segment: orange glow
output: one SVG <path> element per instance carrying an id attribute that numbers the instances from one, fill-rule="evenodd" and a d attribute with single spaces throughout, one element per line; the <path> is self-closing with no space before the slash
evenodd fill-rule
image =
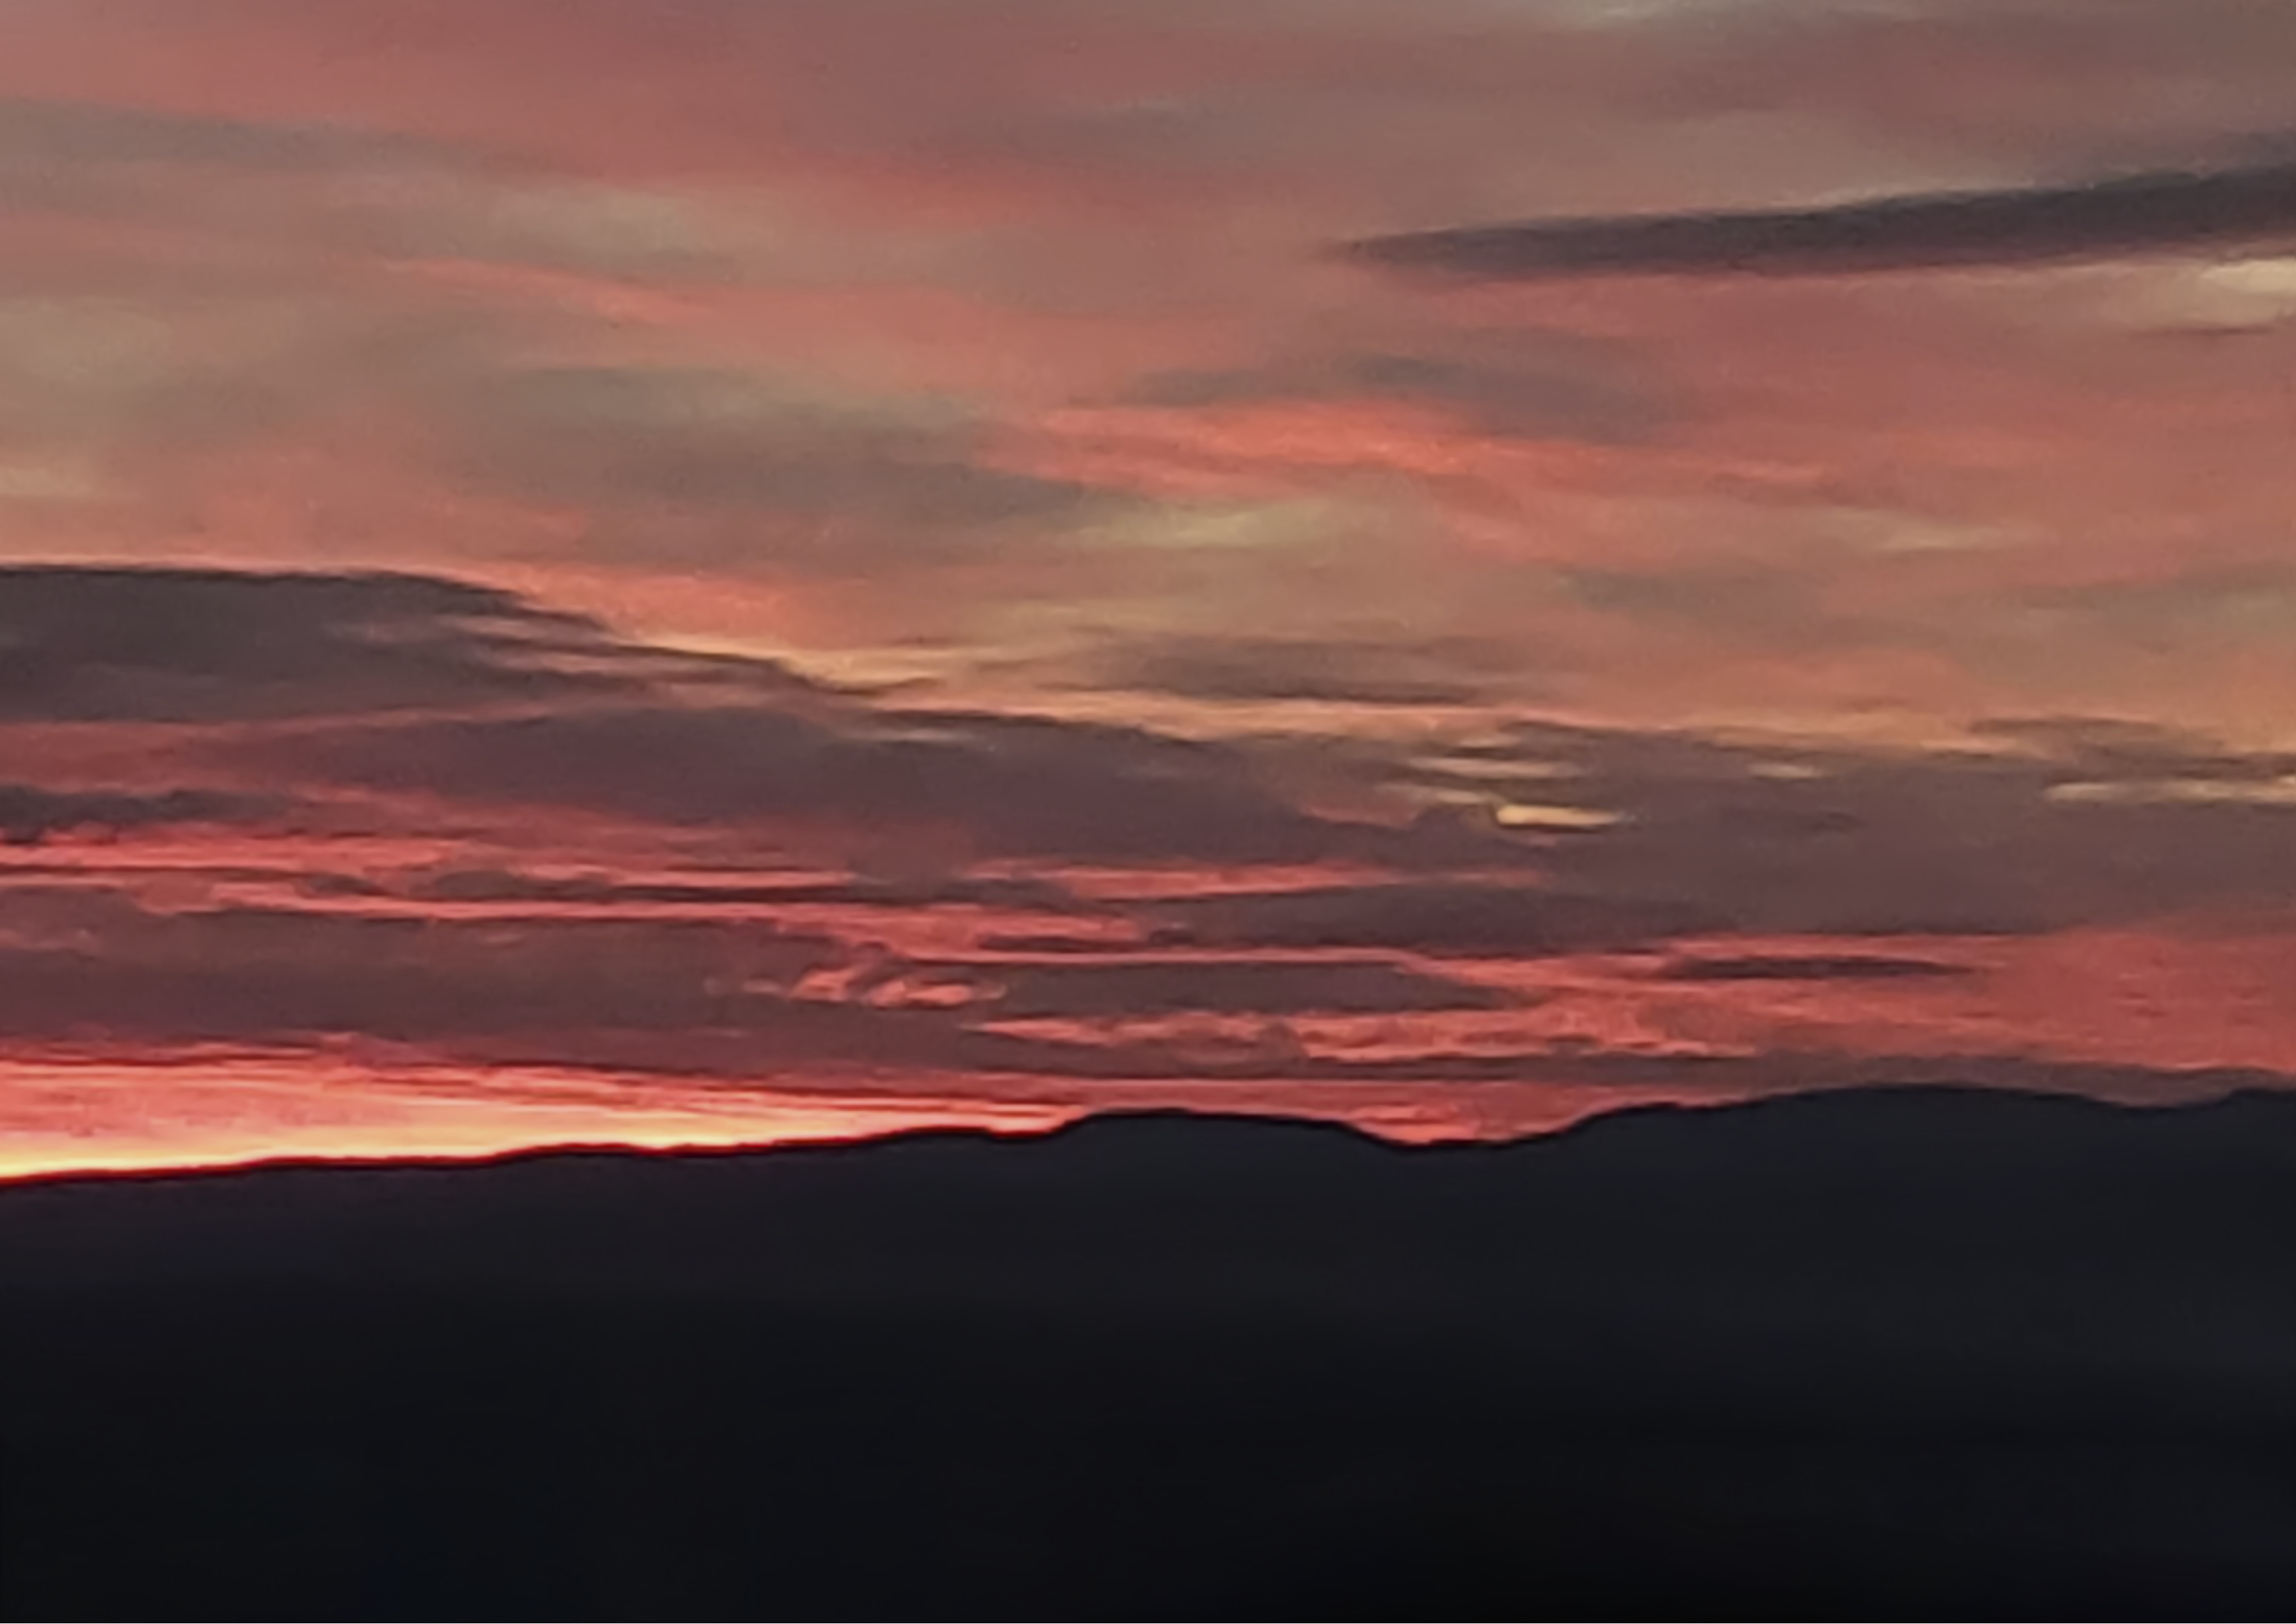
<path id="1" fill-rule="evenodd" d="M 478 1158 L 552 1145 L 610 1144 L 643 1148 L 753 1146 L 858 1138 L 922 1128 L 960 1128 L 1006 1132 L 1047 1128 L 1076 1114 L 1057 1107 L 977 1100 L 772 1094 L 651 1081 L 639 1090 L 580 1076 L 512 1068 L 394 1070 L 388 1077 L 318 1060 L 255 1059 L 158 1064 L 10 1062 L 0 1068 L 0 1179 L 62 1173 L 222 1166 L 278 1159 Z"/>
<path id="2" fill-rule="evenodd" d="M 780 1093 L 733 1086 L 700 1087 L 652 1079 L 624 1083 L 504 1066 L 474 1072 L 397 1070 L 386 1079 L 319 1062 L 247 1060 L 153 1065 L 10 1062 L 0 1070 L 0 1106 L 11 1125 L 0 1137 L 0 1180 L 74 1174 L 226 1167 L 282 1160 L 476 1159 L 556 1147 L 742 1148 L 857 1140 L 919 1130 L 957 1129 L 1010 1134 L 1046 1131 L 1093 1111 L 1177 1110 L 1289 1116 L 1340 1122 L 1402 1144 L 1510 1138 L 1559 1130 L 1603 1111 L 1656 1104 L 1700 1105 L 1723 1102 L 1694 1089 L 1565 1084 L 1387 1087 L 1173 1082 L 1097 1086 L 1088 1095 L 1017 1083 L 1013 1098 L 1000 1098 L 997 1079 L 981 1079 L 977 1092 L 949 1096 Z M 120 1114 L 107 1124 L 90 1105 L 100 1095 Z"/>

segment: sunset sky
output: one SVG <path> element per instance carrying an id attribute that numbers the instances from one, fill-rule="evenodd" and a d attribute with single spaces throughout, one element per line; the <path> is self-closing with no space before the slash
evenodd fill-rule
<path id="1" fill-rule="evenodd" d="M 1098 1106 L 1173 1103 L 1339 1116 L 1406 1138 L 1532 1132 L 1618 1105 L 1898 1081 L 1959 1081 L 2157 1102 L 2296 1084 L 2296 5 L 2246 0 L 0 0 L 0 1175 L 301 1155 L 478 1152 L 551 1142 L 767 1142 L 941 1122 L 1038 1127 Z"/>

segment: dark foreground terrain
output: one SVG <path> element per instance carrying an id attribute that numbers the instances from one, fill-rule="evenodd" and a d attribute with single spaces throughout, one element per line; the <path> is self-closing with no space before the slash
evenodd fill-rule
<path id="1" fill-rule="evenodd" d="M 1539 1144 L 1404 1152 L 1331 1128 L 1176 1117 L 1107 1119 L 1032 1143 L 939 1134 L 865 1146 L 731 1155 L 546 1154 L 468 1167 L 299 1168 L 0 1189 L 0 1614 L 26 1619 L 1826 1618 L 2287 1619 L 2296 1615 L 2296 1099 L 2259 1096 L 2159 1113 L 2013 1096 L 1912 1090 L 1615 1117 Z"/>

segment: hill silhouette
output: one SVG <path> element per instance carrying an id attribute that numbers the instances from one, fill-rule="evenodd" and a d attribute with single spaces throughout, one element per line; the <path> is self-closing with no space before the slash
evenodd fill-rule
<path id="1" fill-rule="evenodd" d="M 550 1152 L 478 1164 L 318 1165 L 24 1184 L 0 1191 L 0 1615 L 48 1618 L 2287 1618 L 2296 1582 L 2296 1098 L 2257 1095 L 2161 1111 L 1979 1091 L 1906 1088 L 1613 1115 L 1541 1142 L 1403 1150 L 1327 1125 L 1159 1114 L 1101 1118 L 1033 1140 L 957 1133 L 745 1153 Z"/>

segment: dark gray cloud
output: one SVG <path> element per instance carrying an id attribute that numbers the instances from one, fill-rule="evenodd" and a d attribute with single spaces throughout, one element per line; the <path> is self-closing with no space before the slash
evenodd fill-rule
<path id="1" fill-rule="evenodd" d="M 1660 897 L 1748 932 L 1796 935 L 2021 934 L 2211 908 L 2296 904 L 2296 804 L 2237 791 L 2284 775 L 2283 757 L 2112 724 L 2058 718 L 1995 728 L 2001 748 L 1894 751 L 1762 746 L 1681 734 L 1521 724 L 1510 742 L 1476 745 L 1416 769 L 1448 790 L 1477 784 L 1495 794 L 1609 814 L 1616 823 L 1549 843 L 1539 860 L 1554 887 L 1591 896 Z"/>
<path id="2" fill-rule="evenodd" d="M 1185 945 L 1177 931 L 1161 938 L 1151 931 L 1134 937 L 1102 937 L 1046 932 L 987 933 L 978 938 L 977 946 L 984 952 L 1028 956 L 1130 956 L 1160 947 Z"/>
<path id="3" fill-rule="evenodd" d="M 1058 1079 L 1259 1077 L 1297 1045 L 1244 1041 L 1089 1042 L 984 1030 L 981 1013 L 1103 1015 L 1125 989 L 1067 983 L 1053 964 L 996 1004 L 993 981 L 979 983 L 983 998 L 948 1005 L 857 997 L 902 977 L 964 977 L 955 966 L 910 964 L 823 935 L 756 922 L 584 917 L 558 913 L 460 919 L 240 906 L 158 912 L 103 887 L 56 885 L 0 890 L 0 1039 L 37 1043 L 305 1048 L 350 1040 L 408 1046 L 432 1061 L 571 1066 L 592 1070 L 730 1079 L 816 1074 L 823 1066 L 881 1065 L 953 1075 L 993 1072 Z M 1216 967 L 1142 965 L 1136 993 L 1172 1013 L 1484 1006 L 1478 992 L 1378 966 L 1246 965 L 1228 979 Z M 818 971 L 848 980 L 848 990 L 832 995 L 804 985 Z"/>
<path id="4" fill-rule="evenodd" d="M 1973 973 L 1968 966 L 1937 960 L 1862 955 L 1760 955 L 1728 956 L 1701 956 L 1674 961 L 1659 972 L 1662 979 L 1677 981 L 1793 980 L 1797 981 L 1915 980 L 1963 977 Z"/>
<path id="5" fill-rule="evenodd" d="M 0 571 L 0 722 L 312 722 L 283 734 L 235 731 L 184 742 L 205 764 L 335 795 L 344 789 L 429 796 L 472 807 L 562 809 L 685 828 L 806 829 L 840 845 L 838 857 L 890 874 L 953 872 L 972 858 L 1291 863 L 1339 857 L 1423 865 L 1520 857 L 1514 842 L 1432 819 L 1404 830 L 1338 820 L 1297 808 L 1249 750 L 1129 728 L 993 712 L 893 710 L 826 689 L 768 660 L 688 655 L 623 639 L 594 619 L 545 610 L 488 586 L 412 575 L 246 574 L 209 570 L 31 567 Z M 905 882 L 886 878 L 813 888 L 778 881 L 757 900 L 915 907 L 947 903 L 1070 910 L 1075 900 L 1035 880 Z M 643 901 L 636 893 L 590 896 L 580 883 L 466 877 L 431 882 L 469 893 L 434 900 Z M 23 827 L 108 808 L 23 801 Z M 186 814 L 193 802 L 108 808 L 118 817 Z M 708 905 L 736 898 L 671 890 L 654 900 Z"/>
<path id="6" fill-rule="evenodd" d="M 2273 805 L 2062 803 L 2007 770 L 1910 766 L 1845 771 L 1813 795 L 1681 794 L 1602 838 L 1557 849 L 1556 868 L 1578 885 L 1634 884 L 1710 903 L 1742 929 L 1799 934 L 2025 933 L 2214 906 L 2296 899 L 2296 808 Z"/>
<path id="7" fill-rule="evenodd" d="M 950 1072 L 990 1070 L 1089 1076 L 1157 1064 L 1103 1048 L 971 1031 L 942 1012 L 882 1009 L 800 996 L 800 985 L 816 972 L 849 970 L 863 956 L 833 937 L 750 919 L 696 920 L 580 917 L 560 913 L 462 918 L 242 906 L 155 911 L 105 886 L 51 884 L 0 890 L 0 1040 L 141 1046 L 197 1044 L 301 1048 L 353 1040 L 412 1047 L 431 1060 L 564 1065 L 731 1077 L 826 1064 L 876 1062 Z"/>
<path id="8" fill-rule="evenodd" d="M 757 1025 L 808 972 L 846 962 L 849 951 L 831 939 L 759 923 L 565 918 L 455 920 L 242 906 L 155 913 L 115 891 L 86 887 L 12 888 L 0 900 L 0 1035 L 25 1038 L 109 1037 L 124 1040 L 279 1042 L 345 1034 L 415 1043 L 529 1030 L 621 1029 L 657 1033 Z"/>
<path id="9" fill-rule="evenodd" d="M 545 876 L 497 869 L 459 868 L 411 877 L 393 886 L 366 881 L 362 894 L 450 903 L 499 904 L 551 903 L 599 906 L 644 906 L 699 908 L 822 905 L 892 909 L 971 906 L 1064 914 L 1087 911 L 1089 905 L 1065 886 L 1043 877 L 952 874 L 907 878 L 850 875 L 840 878 L 752 882 L 625 880 L 603 875 Z"/>
<path id="10" fill-rule="evenodd" d="M 445 578 L 382 572 L 257 574 L 187 568 L 0 566 L 0 720 L 183 722 L 370 712 L 643 693 L 660 678 L 703 675 L 680 659 L 620 642 L 593 619 L 543 609 L 504 591 Z M 750 685 L 788 693 L 809 690 L 808 684 L 761 660 L 743 670 Z"/>
<path id="11" fill-rule="evenodd" d="M 418 791 L 471 804 L 568 809 L 688 827 L 802 825 L 864 847 L 895 851 L 921 839 L 958 843 L 969 855 L 1155 863 L 1189 860 L 1253 864 L 1314 861 L 1390 839 L 1388 833 L 1335 823 L 1300 810 L 1259 782 L 1250 761 L 1237 751 L 1136 730 L 994 714 L 883 712 L 835 721 L 758 708 L 624 705 L 578 711 L 336 729 L 258 746 L 261 760 L 321 781 L 383 791 Z"/>
<path id="12" fill-rule="evenodd" d="M 1167 944 L 1225 948 L 1382 948 L 1459 957 L 1524 957 L 1627 947 L 1723 928 L 1726 917 L 1689 904 L 1475 881 L 1430 880 L 1201 896 L 1160 902 L 1143 910 L 1163 925 Z"/>
<path id="13" fill-rule="evenodd" d="M 1082 660 L 1072 681 L 1087 688 L 1152 692 L 1210 701 L 1307 701 L 1387 707 L 1442 707 L 1472 704 L 1488 697 L 1503 678 L 1521 667 L 1520 651 L 1498 644 L 1464 639 L 1404 644 L 1300 637 L 1177 636 L 1104 645 Z"/>
<path id="14" fill-rule="evenodd" d="M 2260 247 L 2296 237 L 2296 163 L 2281 161 L 2210 172 L 2163 172 L 2113 177 L 2086 185 L 1888 197 L 1833 207 L 1578 218 L 1436 230 L 1370 239 L 1347 246 L 1348 257 L 1373 266 L 1481 281 L 1521 281 L 1616 275 L 1830 275 L 2108 259 L 2160 252 Z"/>
<path id="15" fill-rule="evenodd" d="M 0 783 L 0 839 L 15 845 L 36 845 L 61 834 L 115 836 L 152 828 L 216 824 L 253 824 L 273 820 L 289 806 L 284 798 L 187 788 L 146 792 L 111 790 L 71 790 L 22 783 Z"/>

